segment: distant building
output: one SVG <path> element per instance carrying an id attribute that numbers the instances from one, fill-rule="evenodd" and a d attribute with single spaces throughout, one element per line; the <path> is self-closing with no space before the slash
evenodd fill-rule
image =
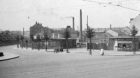
<path id="1" fill-rule="evenodd" d="M 65 39 L 63 35 L 63 34 L 65 30 L 65 28 L 57 29 L 52 29 L 45 27 L 41 26 L 43 25 L 41 24 L 37 22 L 31 27 L 30 28 L 30 36 L 34 37 L 32 38 L 36 40 L 38 36 L 40 37 L 41 41 L 44 41 L 43 37 L 44 39 L 44 34 L 47 33 L 49 37 L 48 46 L 48 47 L 53 48 L 57 47 L 61 47 L 65 48 L 66 46 Z M 69 25 L 68 27 L 71 34 L 71 37 L 69 39 L 69 48 L 75 48 L 76 47 L 76 43 L 78 36 L 78 31 L 73 30 L 73 27 L 72 29 Z"/>
<path id="2" fill-rule="evenodd" d="M 34 36 L 33 37 L 35 40 L 39 34 L 40 37 L 44 36 L 42 35 L 44 32 L 44 27 L 42 26 L 43 25 L 37 22 L 31 27 L 30 28 L 30 36 Z"/>
<path id="3" fill-rule="evenodd" d="M 53 47 L 59 47 L 66 48 L 66 43 L 63 33 L 64 35 L 65 28 L 60 28 L 62 29 L 53 30 L 51 37 L 51 39 L 49 45 L 51 45 Z M 69 48 L 76 48 L 76 45 L 77 39 L 79 36 L 78 35 L 78 31 L 73 30 L 73 28 L 72 28 L 69 26 L 68 26 L 70 34 L 71 34 L 71 37 L 69 39 Z"/>
<path id="4" fill-rule="evenodd" d="M 119 28 L 101 28 L 95 29 L 95 35 L 92 39 L 93 47 L 95 49 L 100 49 L 102 48 L 111 50 L 124 51 L 132 51 L 133 47 L 133 42 L 132 44 L 133 37 L 132 39 L 130 32 L 131 34 L 131 29 L 128 27 L 119 27 L 121 28 L 117 27 Z M 140 39 L 138 35 L 135 40 L 136 40 L 137 43 L 134 45 L 136 45 L 136 49 L 139 50 L 140 48 L 140 41 L 139 41 Z"/>
<path id="5" fill-rule="evenodd" d="M 107 32 L 109 33 L 114 37 L 110 37 L 109 40 L 109 49 L 119 50 L 126 51 L 132 51 L 133 49 L 133 41 L 132 43 L 133 39 L 131 36 L 131 28 L 134 24 L 138 30 L 138 32 L 136 35 L 135 43 L 136 41 L 135 46 L 136 50 L 139 50 L 140 48 L 140 31 L 139 33 L 140 27 L 139 28 L 140 24 L 140 15 L 136 16 L 135 18 L 131 18 L 129 24 L 130 22 L 130 26 L 128 27 L 119 28 L 113 29 L 110 31 Z M 111 32 L 112 31 L 114 32 Z"/>
<path id="6" fill-rule="evenodd" d="M 41 23 L 36 22 L 31 28 L 30 26 L 30 38 L 31 36 L 35 39 L 37 39 L 37 36 L 41 37 L 39 38 L 42 39 L 44 38 L 44 33 L 49 34 L 47 35 L 51 35 L 50 32 L 51 34 L 51 29 L 50 29 L 47 27 L 43 27 Z"/>
<path id="7" fill-rule="evenodd" d="M 92 38 L 92 45 L 93 49 L 99 49 L 103 48 L 104 49 L 108 49 L 108 47 L 107 47 L 109 42 L 109 38 L 113 36 L 111 35 L 105 31 L 106 29 L 101 28 L 100 30 L 98 27 L 97 31 L 95 28 L 95 34 Z M 89 43 L 89 39 L 87 39 L 87 47 Z"/>

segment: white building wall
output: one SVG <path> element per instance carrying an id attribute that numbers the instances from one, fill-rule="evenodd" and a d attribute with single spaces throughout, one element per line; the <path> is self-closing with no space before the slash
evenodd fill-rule
<path id="1" fill-rule="evenodd" d="M 140 36 L 140 15 L 139 15 L 134 18 L 129 22 L 130 24 L 130 29 L 133 25 L 137 26 L 135 27 L 138 28 L 138 32 L 139 31 L 137 35 L 138 36 Z"/>

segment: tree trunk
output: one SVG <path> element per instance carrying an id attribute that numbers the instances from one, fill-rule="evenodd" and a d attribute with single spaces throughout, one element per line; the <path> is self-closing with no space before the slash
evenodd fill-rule
<path id="1" fill-rule="evenodd" d="M 91 49 L 92 51 L 91 46 L 92 46 L 91 41 L 91 37 L 90 39 L 90 55 L 92 55 L 92 52 Z"/>
<path id="2" fill-rule="evenodd" d="M 17 48 L 19 48 L 20 43 L 18 39 L 17 44 Z"/>
<path id="3" fill-rule="evenodd" d="M 45 48 L 47 52 L 47 39 L 46 41 L 46 47 Z"/>
<path id="4" fill-rule="evenodd" d="M 66 40 L 66 49 L 67 53 L 69 53 L 68 46 L 69 48 L 68 39 L 66 39 Z"/>
<path id="5" fill-rule="evenodd" d="M 133 53 L 134 55 L 136 51 L 135 40 L 135 35 L 133 38 Z"/>

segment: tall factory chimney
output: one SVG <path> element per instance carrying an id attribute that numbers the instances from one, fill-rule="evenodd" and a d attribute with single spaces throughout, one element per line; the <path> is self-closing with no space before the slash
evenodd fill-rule
<path id="1" fill-rule="evenodd" d="M 89 28 L 88 23 L 88 15 L 87 18 L 87 30 Z"/>
<path id="2" fill-rule="evenodd" d="M 82 42 L 82 10 L 80 8 L 80 39 Z"/>
<path id="3" fill-rule="evenodd" d="M 25 32 L 23 27 L 23 38 L 25 33 Z"/>
<path id="4" fill-rule="evenodd" d="M 73 25 L 73 30 L 75 30 L 75 19 L 76 18 L 72 17 Z"/>
<path id="5" fill-rule="evenodd" d="M 112 29 L 112 25 L 110 23 L 110 29 Z"/>

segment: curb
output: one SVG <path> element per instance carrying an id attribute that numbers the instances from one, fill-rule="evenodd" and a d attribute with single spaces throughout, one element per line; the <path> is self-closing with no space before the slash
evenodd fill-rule
<path id="1" fill-rule="evenodd" d="M 136 55 L 132 54 L 128 54 L 124 55 L 123 54 L 121 55 L 119 54 L 117 55 L 118 54 L 114 55 L 116 54 L 112 55 L 107 54 L 103 55 L 103 56 L 139 56 L 140 54 L 134 54 Z M 95 55 L 98 56 L 102 56 L 102 55 Z"/>
<path id="2" fill-rule="evenodd" d="M 105 56 L 139 56 L 137 55 L 102 55 Z M 94 56 L 103 56 L 101 55 L 91 55 Z"/>
<path id="3" fill-rule="evenodd" d="M 13 59 L 18 58 L 19 58 L 19 55 L 14 54 L 10 53 L 4 53 L 5 56 L 0 57 L 0 61 L 4 61 Z"/>

